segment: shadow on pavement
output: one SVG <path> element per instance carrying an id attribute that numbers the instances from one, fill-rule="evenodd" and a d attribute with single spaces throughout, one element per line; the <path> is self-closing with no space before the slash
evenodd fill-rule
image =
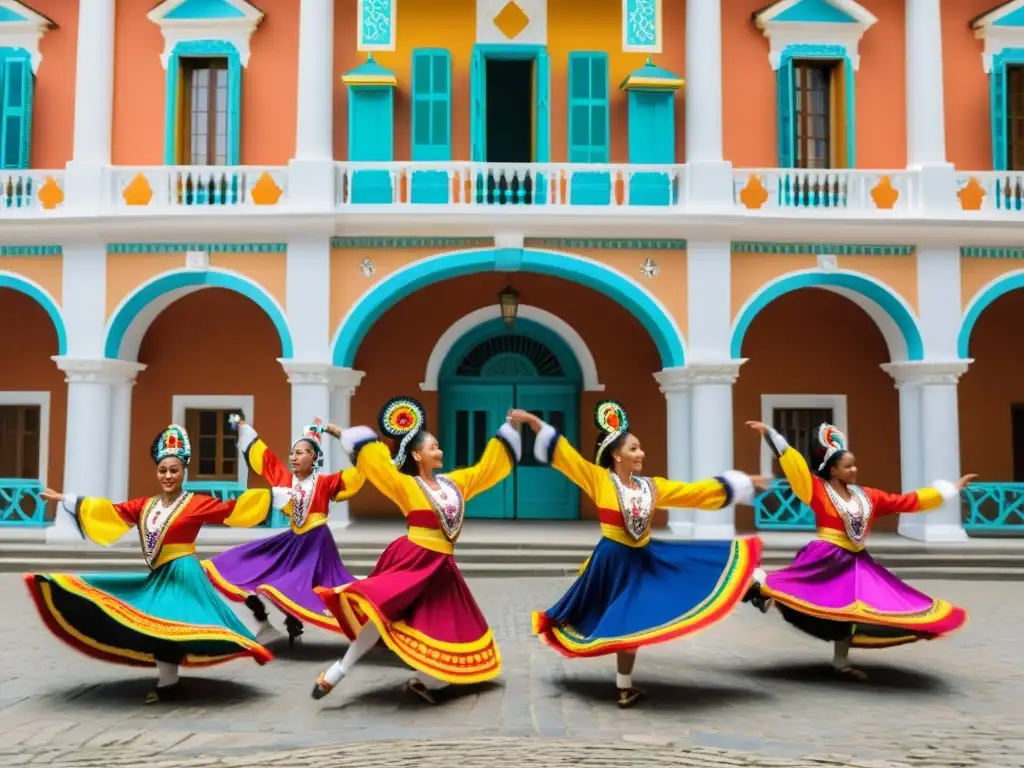
<path id="1" fill-rule="evenodd" d="M 148 706 L 144 704 L 145 695 L 154 687 L 155 679 L 149 676 L 128 680 L 120 680 L 86 686 L 78 686 L 50 691 L 48 697 L 56 701 L 58 706 L 76 709 L 95 707 L 102 710 L 143 708 L 155 710 L 168 707 L 191 707 L 204 708 L 213 706 L 249 703 L 271 696 L 271 688 L 264 689 L 225 679 L 214 678 L 190 677 L 186 671 L 181 678 L 180 693 L 171 701 Z"/>
<path id="2" fill-rule="evenodd" d="M 459 700 L 501 690 L 504 685 L 499 681 L 495 681 L 469 685 L 452 685 L 434 694 L 438 703 L 436 707 L 427 703 L 417 695 L 406 688 L 407 678 L 401 680 L 358 691 L 346 696 L 343 683 L 330 695 L 339 697 L 336 703 L 322 707 L 324 712 L 338 712 L 350 707 L 369 709 L 408 709 L 434 711 L 440 710 L 448 703 L 453 703 Z M 409 679 L 415 673 L 409 669 Z"/>
<path id="3" fill-rule="evenodd" d="M 897 691 L 930 695 L 949 693 L 951 689 L 947 682 L 938 676 L 888 665 L 868 664 L 857 664 L 858 668 L 867 674 L 868 680 L 860 682 L 842 678 L 826 663 L 795 663 L 778 665 L 753 667 L 732 667 L 731 672 L 761 681 L 771 681 L 839 687 Z"/>
<path id="4" fill-rule="evenodd" d="M 645 697 L 637 704 L 638 708 L 654 705 L 660 708 L 672 708 L 682 710 L 693 710 L 725 706 L 736 703 L 773 699 L 772 695 L 763 691 L 749 688 L 708 685 L 677 684 L 655 681 L 644 681 L 641 675 L 634 679 L 634 685 L 645 691 Z M 604 703 L 611 707 L 617 707 L 617 692 L 613 677 L 604 676 L 599 679 L 571 677 L 556 678 L 552 684 L 562 692 L 590 699 L 596 704 Z"/>

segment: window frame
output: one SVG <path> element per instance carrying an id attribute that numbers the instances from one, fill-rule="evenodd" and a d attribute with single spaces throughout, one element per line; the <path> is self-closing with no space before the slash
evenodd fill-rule
<path id="1" fill-rule="evenodd" d="M 244 413 L 247 422 L 254 425 L 254 397 L 250 395 L 174 395 L 172 402 L 172 422 L 186 428 L 186 412 L 190 410 L 240 410 Z M 239 456 L 237 464 L 237 478 L 233 480 L 204 478 L 190 471 L 189 482 L 216 483 L 236 483 L 243 486 L 247 485 L 249 472 L 246 462 Z M 198 461 L 198 435 L 194 436 L 190 433 L 189 438 L 192 443 L 194 455 L 193 462 Z M 195 468 L 197 464 L 193 463 L 191 467 Z"/>
<path id="2" fill-rule="evenodd" d="M 192 124 L 193 110 L 192 93 L 195 73 L 205 70 L 218 73 L 214 79 L 218 88 L 222 79 L 225 91 L 229 93 L 231 87 L 229 74 L 230 64 L 227 56 L 223 55 L 181 57 L 179 61 L 179 85 L 178 122 L 177 165 L 194 166 L 222 167 L 228 164 L 228 145 L 230 141 L 230 103 L 226 103 L 224 113 L 225 117 L 224 134 L 225 145 L 224 164 L 218 164 L 214 162 L 198 163 L 193 162 L 193 139 Z M 207 125 L 206 152 L 207 158 L 216 159 L 217 121 L 216 96 L 216 88 L 208 85 L 207 106 Z M 226 93 L 226 102 L 231 99 Z"/>
<path id="3" fill-rule="evenodd" d="M 39 425 L 39 433 L 38 480 L 45 488 L 48 484 L 48 470 L 50 427 L 51 393 L 47 391 L 6 391 L 0 390 L 0 407 L 38 407 L 40 412 Z"/>
<path id="4" fill-rule="evenodd" d="M 574 51 L 569 53 L 567 68 L 567 126 L 566 159 L 571 164 L 610 164 L 610 64 L 608 52 L 598 51 Z M 573 144 L 575 107 L 585 107 L 589 110 L 588 133 L 588 142 L 585 146 L 589 160 L 583 161 L 573 159 L 573 152 L 584 149 L 583 145 Z M 584 98 L 574 96 L 575 63 L 579 60 L 586 60 L 588 64 L 588 96 Z M 604 111 L 604 131 L 605 141 L 603 147 L 593 145 L 593 115 L 592 110 L 596 107 L 602 107 Z M 594 60 L 602 60 L 604 68 L 604 92 L 602 98 L 595 98 L 591 88 L 593 81 L 592 69 Z M 594 152 L 602 152 L 601 159 L 594 159 Z"/>
<path id="5" fill-rule="evenodd" d="M 763 394 L 761 398 L 761 422 L 770 426 L 774 424 L 774 414 L 776 410 L 804 409 L 831 409 L 833 413 L 833 424 L 841 430 L 849 441 L 847 402 L 847 396 L 840 394 Z M 774 455 L 766 441 L 760 440 L 759 475 L 772 475 Z M 809 462 L 812 457 L 806 457 Z"/>
<path id="6" fill-rule="evenodd" d="M 411 63 L 410 114 L 410 129 L 411 157 L 413 161 L 450 161 L 452 157 L 452 71 L 451 56 L 449 50 L 438 48 L 417 48 L 412 51 Z M 417 144 L 417 106 L 423 103 L 429 104 L 429 116 L 427 130 L 430 135 L 430 144 Z M 438 104 L 444 104 L 445 124 L 445 135 L 442 143 L 436 143 L 433 133 L 433 114 Z M 447 86 L 444 94 L 439 94 L 434 91 L 435 60 L 439 58 L 444 60 L 447 81 Z M 430 81 L 426 93 L 419 89 L 420 83 L 417 75 L 419 58 L 426 58 L 429 62 Z"/>
<path id="7" fill-rule="evenodd" d="M 814 58 L 794 58 L 793 63 L 794 159 L 794 167 L 803 170 L 823 170 L 837 167 L 838 162 L 837 143 L 837 96 L 840 62 L 834 59 Z M 808 134 L 818 114 L 810 111 L 808 98 L 814 91 L 810 86 L 810 72 L 822 72 L 826 88 L 825 109 L 824 116 L 826 123 L 824 135 L 820 138 L 816 136 L 812 139 Z M 824 141 L 827 163 L 824 167 L 807 165 L 810 145 L 818 141 Z M 805 87 L 801 87 L 801 73 L 807 73 Z"/>

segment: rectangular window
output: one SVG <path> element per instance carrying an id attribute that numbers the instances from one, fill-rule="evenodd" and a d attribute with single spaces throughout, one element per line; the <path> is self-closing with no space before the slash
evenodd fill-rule
<path id="1" fill-rule="evenodd" d="M 772 414 L 772 426 L 785 438 L 789 445 L 799 452 L 812 464 L 817 445 L 816 430 L 823 423 L 834 423 L 834 409 L 823 407 L 821 408 L 774 408 Z M 776 477 L 783 476 L 776 460 L 772 461 L 772 470 Z M 811 465 L 811 470 L 814 471 L 815 467 Z"/>
<path id="2" fill-rule="evenodd" d="M 412 161 L 446 161 L 451 159 L 451 61 L 449 52 L 441 49 L 419 49 L 413 51 L 412 82 Z"/>
<path id="3" fill-rule="evenodd" d="M 209 58 L 181 58 L 179 117 L 181 123 L 179 127 L 180 143 L 178 163 L 183 165 L 218 166 L 227 164 L 228 144 L 228 63 L 225 57 Z"/>
<path id="4" fill-rule="evenodd" d="M 1011 405 L 1011 428 L 1013 475 L 1012 481 L 1016 483 L 1024 483 L 1024 404 L 1016 403 Z"/>
<path id="5" fill-rule="evenodd" d="M 236 435 L 230 424 L 230 417 L 233 413 L 244 412 L 243 407 L 224 409 L 209 409 L 187 408 L 185 412 L 185 425 L 191 441 L 192 455 L 190 470 L 190 479 L 197 481 L 224 481 L 237 482 L 239 475 L 239 459 L 236 441 Z"/>
<path id="6" fill-rule="evenodd" d="M 609 135 L 609 79 L 608 54 L 600 52 L 571 52 L 569 56 L 568 109 L 568 162 L 573 163 L 608 163 L 610 158 Z"/>
<path id="7" fill-rule="evenodd" d="M 40 475 L 41 408 L 37 405 L 0 405 L 0 478 L 13 479 L 37 479 Z"/>
<path id="8" fill-rule="evenodd" d="M 34 80 L 30 60 L 25 56 L 10 56 L 0 61 L 0 169 L 11 170 L 22 170 L 30 168 L 30 146 Z"/>
<path id="9" fill-rule="evenodd" d="M 793 99 L 795 122 L 795 167 L 805 169 L 823 169 L 837 167 L 835 132 L 836 123 L 835 96 L 842 86 L 836 82 L 837 61 L 802 60 L 793 62 Z"/>
<path id="10" fill-rule="evenodd" d="M 1007 66 L 1006 77 L 1007 96 L 1006 105 L 1007 170 L 1024 170 L 1024 66 Z"/>

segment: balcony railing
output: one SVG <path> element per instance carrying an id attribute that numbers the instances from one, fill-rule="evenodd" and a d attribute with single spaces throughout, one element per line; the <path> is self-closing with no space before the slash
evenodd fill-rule
<path id="1" fill-rule="evenodd" d="M 47 525 L 46 514 L 46 503 L 40 496 L 43 490 L 42 484 L 35 480 L 13 479 L 0 479 L 0 526 L 16 526 L 37 527 Z"/>
<path id="2" fill-rule="evenodd" d="M 710 199 L 697 174 L 691 177 L 686 165 L 470 163 L 454 162 L 335 162 L 332 191 L 325 182 L 327 177 L 283 166 L 191 166 L 107 167 L 101 196 L 76 192 L 67 201 L 67 174 L 62 170 L 0 171 L 0 218 L 57 218 L 75 215 L 198 215 L 271 211 L 301 213 L 407 211 L 429 206 L 464 211 L 524 209 L 543 211 L 592 210 L 647 213 L 671 210 L 682 212 L 723 211 L 746 217 L 789 215 L 796 217 L 900 219 L 938 217 L 959 213 L 963 220 L 1015 220 L 1024 218 L 1024 172 L 957 171 L 948 191 L 948 204 L 939 211 L 926 210 L 919 171 L 903 169 L 812 170 L 767 168 L 733 169 L 732 199 Z M 935 201 L 935 189 L 928 188 L 928 200 Z"/>
<path id="3" fill-rule="evenodd" d="M 189 481 L 183 486 L 186 491 L 209 495 L 220 501 L 225 502 L 235 500 L 248 489 L 245 485 L 237 482 L 209 481 Z M 275 508 L 264 522 L 259 525 L 264 527 L 275 528 L 281 528 L 289 526 L 289 520 L 280 510 Z"/>

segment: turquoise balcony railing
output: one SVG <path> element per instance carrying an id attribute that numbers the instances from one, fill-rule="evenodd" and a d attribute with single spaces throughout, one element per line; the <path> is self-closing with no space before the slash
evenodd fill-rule
<path id="1" fill-rule="evenodd" d="M 776 480 L 771 488 L 758 494 L 754 500 L 755 516 L 755 523 L 758 530 L 779 530 L 794 531 L 815 530 L 815 523 L 812 511 L 796 498 L 787 480 Z"/>
<path id="2" fill-rule="evenodd" d="M 15 526 L 38 527 L 47 525 L 46 514 L 46 503 L 39 497 L 44 488 L 38 480 L 8 479 L 0 478 L 0 526 Z"/>
<path id="3" fill-rule="evenodd" d="M 972 483 L 962 493 L 965 509 L 963 522 L 965 531 L 979 533 L 1011 533 L 1024 534 L 1024 483 L 1004 482 Z"/>
<path id="4" fill-rule="evenodd" d="M 227 501 L 236 499 L 247 490 L 246 486 L 240 483 L 235 483 L 219 481 L 189 481 L 184 486 L 185 490 L 196 493 L 207 494 L 221 501 Z M 275 508 L 265 522 L 260 526 L 272 528 L 283 528 L 289 525 L 288 519 L 280 510 Z"/>

